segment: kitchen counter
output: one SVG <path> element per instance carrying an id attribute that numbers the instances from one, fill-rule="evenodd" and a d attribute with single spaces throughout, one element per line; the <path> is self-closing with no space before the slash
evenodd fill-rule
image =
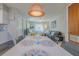
<path id="1" fill-rule="evenodd" d="M 12 48 L 9 50 L 4 54 L 1 56 L 37 56 L 35 55 L 42 56 L 73 56 L 71 54 L 59 46 L 54 42 L 50 39 L 44 36 L 26 36 L 26 37 Z"/>

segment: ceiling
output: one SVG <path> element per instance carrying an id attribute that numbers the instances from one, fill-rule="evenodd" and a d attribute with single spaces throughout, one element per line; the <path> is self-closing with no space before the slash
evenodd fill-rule
<path id="1" fill-rule="evenodd" d="M 58 13 L 62 11 L 67 7 L 65 6 L 69 4 L 65 3 L 41 3 L 41 4 L 43 7 L 45 11 L 46 16 L 47 15 L 51 14 L 50 15 L 52 14 L 53 15 Z M 8 5 L 7 6 L 12 8 L 16 8 L 20 11 L 26 15 L 28 15 L 28 10 L 32 4 L 33 3 L 7 3 L 4 5 Z"/>

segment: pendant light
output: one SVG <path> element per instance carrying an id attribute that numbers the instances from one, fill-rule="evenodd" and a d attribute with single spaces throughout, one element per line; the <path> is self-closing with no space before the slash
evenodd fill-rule
<path id="1" fill-rule="evenodd" d="M 44 10 L 43 12 L 43 7 L 39 4 L 33 4 L 29 10 L 28 14 L 31 16 L 37 17 L 41 17 L 45 15 Z"/>

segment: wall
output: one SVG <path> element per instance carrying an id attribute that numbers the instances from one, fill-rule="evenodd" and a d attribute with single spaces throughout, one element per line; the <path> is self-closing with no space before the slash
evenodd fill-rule
<path id="1" fill-rule="evenodd" d="M 5 43 L 3 42 L 9 41 L 8 34 L 6 31 L 4 23 L 5 24 L 7 24 L 8 18 L 6 18 L 7 15 L 8 17 L 8 12 L 7 9 L 9 9 L 1 4 L 0 5 L 0 44 Z M 4 8 L 6 12 L 3 12 L 4 10 Z M 2 7 L 3 9 L 1 9 Z M 5 16 L 6 17 L 4 17 L 4 16 Z"/>
<path id="2" fill-rule="evenodd" d="M 17 39 L 19 36 L 23 35 L 23 23 L 22 23 L 25 18 L 24 17 L 21 13 L 21 11 L 20 13 L 17 9 L 13 8 L 10 8 L 9 15 L 10 22 L 7 26 L 7 29 L 10 34 L 11 35 L 13 40 Z"/>
<path id="3" fill-rule="evenodd" d="M 59 22 L 60 20 L 60 25 L 61 29 L 59 30 L 62 30 L 64 32 L 65 36 L 65 41 L 69 42 L 67 41 L 69 41 L 68 36 L 68 11 L 67 7 L 65 8 L 64 9 L 61 13 L 61 16 Z"/>
<path id="4" fill-rule="evenodd" d="M 3 42 L 9 41 L 7 32 L 5 30 L 3 25 L 0 25 L 0 44 L 5 43 Z"/>
<path id="5" fill-rule="evenodd" d="M 20 14 L 22 13 L 20 12 L 15 8 L 9 8 L 9 13 L 8 11 L 9 19 L 10 20 L 8 24 L 3 26 L 5 28 L 4 32 L 0 32 L 0 44 L 1 44 L 10 40 L 14 40 L 14 42 L 16 38 L 17 40 L 18 36 L 23 35 L 23 31 L 22 27 L 23 27 L 22 23 L 23 19 L 24 19 L 26 18 L 22 16 L 24 15 Z"/>
<path id="6" fill-rule="evenodd" d="M 56 19 L 56 28 L 55 29 L 51 28 L 51 30 L 61 31 L 61 32 L 65 33 L 64 26 L 65 26 L 64 23 L 64 19 L 62 14 L 58 14 L 58 15 L 54 17 L 56 18 L 51 21 L 55 21 Z"/>
<path id="7" fill-rule="evenodd" d="M 69 41 L 68 36 L 68 13 L 67 15 L 68 11 L 67 7 L 65 7 L 64 10 L 63 10 L 58 14 L 55 16 L 55 20 L 57 21 L 57 26 L 56 30 L 61 31 L 63 34 L 64 32 L 65 37 L 65 41 L 69 42 L 67 41 Z"/>

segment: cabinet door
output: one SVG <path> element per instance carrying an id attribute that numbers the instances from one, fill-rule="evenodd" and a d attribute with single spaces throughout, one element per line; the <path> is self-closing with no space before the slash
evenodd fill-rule
<path id="1" fill-rule="evenodd" d="M 69 33 L 73 35 L 79 35 L 79 4 L 72 4 L 68 9 L 68 23 L 69 29 Z"/>
<path id="2" fill-rule="evenodd" d="M 74 35 L 79 35 L 79 4 L 77 3 L 72 5 L 73 7 L 73 11 L 74 9 L 73 13 L 74 11 L 73 15 L 74 19 L 73 17 L 74 21 L 75 29 L 74 27 L 75 32 Z"/>
<path id="3" fill-rule="evenodd" d="M 69 30 L 69 34 L 74 34 L 75 30 L 74 29 L 75 25 L 74 27 L 74 21 L 73 17 L 74 19 L 73 14 L 73 6 L 70 6 L 68 9 L 68 24 Z"/>
<path id="4" fill-rule="evenodd" d="M 79 35 L 79 3 L 75 4 L 76 5 L 76 9 L 75 7 L 76 11 L 75 10 L 76 13 L 76 21 L 75 19 L 76 23 L 76 34 Z"/>

